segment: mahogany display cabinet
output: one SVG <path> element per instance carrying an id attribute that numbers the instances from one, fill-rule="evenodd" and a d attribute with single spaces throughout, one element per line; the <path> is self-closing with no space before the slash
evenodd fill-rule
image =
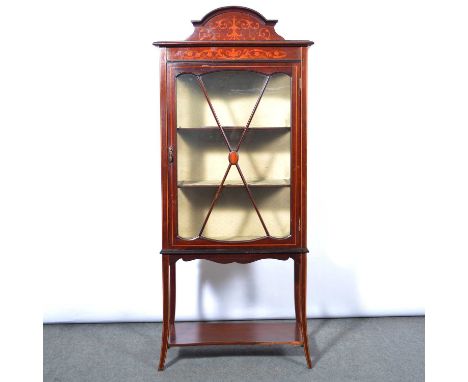
<path id="1" fill-rule="evenodd" d="M 286 40 L 275 32 L 276 20 L 268 20 L 256 11 L 242 7 L 224 7 L 210 12 L 199 21 L 193 21 L 194 33 L 186 41 L 162 41 L 153 43 L 161 50 L 160 69 L 161 80 L 160 95 L 162 163 L 162 243 L 163 325 L 159 370 L 163 370 L 168 348 L 173 346 L 283 344 L 303 346 L 307 365 L 311 367 L 308 345 L 306 313 L 306 228 L 306 197 L 307 51 L 312 42 L 307 40 Z M 176 264 L 178 260 L 188 261 L 200 259 L 222 263 L 248 263 L 263 259 L 292 260 L 294 264 L 294 288 L 295 321 L 288 322 L 176 322 Z"/>

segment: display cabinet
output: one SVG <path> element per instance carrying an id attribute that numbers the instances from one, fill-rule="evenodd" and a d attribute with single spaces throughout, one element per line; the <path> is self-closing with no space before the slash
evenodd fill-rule
<path id="1" fill-rule="evenodd" d="M 307 49 L 313 42 L 306 40 L 285 40 L 274 31 L 275 20 L 268 20 L 256 11 L 241 7 L 224 7 L 210 12 L 199 21 L 192 21 L 195 31 L 186 41 L 162 41 L 153 43 L 161 49 L 160 71 L 162 195 L 162 241 L 163 327 L 159 370 L 163 370 L 168 347 L 196 345 L 251 344 L 303 345 L 307 366 L 311 367 L 307 336 L 306 301 L 306 139 Z M 263 259 L 293 260 L 294 267 L 294 294 L 295 320 L 291 322 L 192 322 L 178 323 L 175 319 L 176 295 L 176 264 L 178 260 L 188 261 L 200 259 L 223 263 L 248 263 Z"/>

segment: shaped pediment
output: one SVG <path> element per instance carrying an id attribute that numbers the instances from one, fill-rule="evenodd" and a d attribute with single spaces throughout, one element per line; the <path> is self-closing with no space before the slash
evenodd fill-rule
<path id="1" fill-rule="evenodd" d="M 195 28 L 194 32 L 186 41 L 261 41 L 284 40 L 284 38 L 277 34 L 274 27 L 278 20 L 268 20 L 259 13 L 251 9 L 243 7 L 231 7 L 218 8 L 205 15 L 200 21 L 191 21 Z"/>

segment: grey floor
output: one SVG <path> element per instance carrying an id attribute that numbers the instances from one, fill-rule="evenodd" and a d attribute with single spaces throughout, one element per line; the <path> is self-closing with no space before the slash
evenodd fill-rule
<path id="1" fill-rule="evenodd" d="M 165 371 L 157 372 L 156 366 L 159 355 L 161 324 L 157 323 L 76 324 L 44 325 L 44 382 L 107 381 L 217 381 L 340 381 L 378 382 L 395 381 L 424 381 L 424 330 L 425 321 L 423 317 L 401 317 L 393 318 L 309 319 L 309 337 L 313 366 L 312 371 L 306 368 L 302 347 L 276 346 L 266 347 L 248 346 L 169 348 Z"/>

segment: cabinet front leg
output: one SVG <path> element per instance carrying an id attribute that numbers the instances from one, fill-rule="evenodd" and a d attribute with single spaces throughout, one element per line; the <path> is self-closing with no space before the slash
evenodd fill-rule
<path id="1" fill-rule="evenodd" d="M 168 347 L 169 325 L 169 316 L 170 312 L 169 310 L 170 306 L 169 292 L 170 294 L 169 277 L 169 255 L 162 255 L 162 269 L 163 303 L 163 319 L 162 338 L 159 367 L 158 370 L 160 371 L 164 370 L 165 361 Z"/>
<path id="2" fill-rule="evenodd" d="M 170 261 L 170 316 L 169 320 L 170 324 L 170 328 L 172 332 L 173 330 L 173 326 L 175 321 L 176 299 L 176 260 Z"/>
<path id="3" fill-rule="evenodd" d="M 309 351 L 308 338 L 307 320 L 306 311 L 306 299 L 307 277 L 307 254 L 300 254 L 300 303 L 300 309 L 302 334 L 304 347 L 304 351 L 307 365 L 308 368 L 312 368 L 312 365 Z"/>

